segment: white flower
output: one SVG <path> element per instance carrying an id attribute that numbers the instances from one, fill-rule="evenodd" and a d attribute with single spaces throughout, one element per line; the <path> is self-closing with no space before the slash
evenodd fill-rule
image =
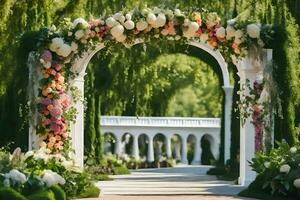
<path id="1" fill-rule="evenodd" d="M 190 31 L 185 31 L 184 33 L 183 31 L 183 36 L 189 39 L 190 38 L 194 37 L 195 33 Z"/>
<path id="2" fill-rule="evenodd" d="M 140 21 L 138 22 L 137 22 L 136 26 L 137 30 L 141 31 L 145 30 L 148 26 L 148 23 L 145 21 Z"/>
<path id="3" fill-rule="evenodd" d="M 35 155 L 34 154 L 34 152 L 32 151 L 27 151 L 24 156 L 26 160 L 28 157 Z"/>
<path id="4" fill-rule="evenodd" d="M 177 35 L 175 36 L 175 40 L 180 40 L 181 38 L 181 36 Z"/>
<path id="5" fill-rule="evenodd" d="M 156 19 L 156 22 L 155 22 L 158 27 L 163 27 L 165 25 L 166 21 L 166 16 L 162 13 L 158 14 L 158 15 Z"/>
<path id="6" fill-rule="evenodd" d="M 230 25 L 234 25 L 236 21 L 236 19 L 231 19 L 227 21 L 227 24 Z"/>
<path id="7" fill-rule="evenodd" d="M 235 30 L 233 26 L 227 26 L 226 31 L 226 39 L 230 39 L 235 36 Z"/>
<path id="8" fill-rule="evenodd" d="M 235 31 L 234 37 L 237 39 L 239 39 L 243 37 L 243 32 L 244 31 L 239 30 Z"/>
<path id="9" fill-rule="evenodd" d="M 225 38 L 226 34 L 226 31 L 224 27 L 219 27 L 221 28 L 218 28 L 216 32 L 216 36 L 219 38 Z"/>
<path id="10" fill-rule="evenodd" d="M 154 7 L 153 9 L 153 13 L 156 14 L 160 13 L 161 11 L 161 9 L 157 7 Z"/>
<path id="11" fill-rule="evenodd" d="M 74 20 L 73 23 L 73 28 L 74 28 L 79 24 L 83 25 L 84 28 L 88 27 L 88 22 L 87 22 L 82 18 L 78 18 Z"/>
<path id="12" fill-rule="evenodd" d="M 52 42 L 49 47 L 51 51 L 56 52 L 64 43 L 64 42 L 62 38 L 56 37 L 57 38 L 53 38 L 52 41 Z"/>
<path id="13" fill-rule="evenodd" d="M 165 11 L 165 13 L 168 17 L 169 19 L 173 19 L 174 18 L 174 14 L 172 10 L 169 9 Z"/>
<path id="14" fill-rule="evenodd" d="M 51 187 L 53 185 L 59 184 L 64 185 L 65 183 L 65 179 L 61 176 L 55 172 L 54 172 L 50 170 L 44 170 L 44 175 L 43 175 L 41 180 L 49 187 Z"/>
<path id="15" fill-rule="evenodd" d="M 264 164 L 265 168 L 269 168 L 271 164 L 270 162 L 264 162 Z"/>
<path id="16" fill-rule="evenodd" d="M 22 184 L 26 182 L 27 178 L 26 178 L 25 174 L 22 173 L 16 169 L 13 169 L 8 172 L 10 173 L 7 173 L 3 176 L 7 179 L 9 179 L 14 183 L 22 183 Z"/>
<path id="17" fill-rule="evenodd" d="M 118 12 L 119 13 L 115 13 L 113 16 L 114 19 L 120 21 L 121 17 L 123 16 L 122 13 Z"/>
<path id="18" fill-rule="evenodd" d="M 260 27 L 256 24 L 251 24 L 247 26 L 247 32 L 249 36 L 249 37 L 254 38 L 259 38 L 260 34 Z"/>
<path id="19" fill-rule="evenodd" d="M 67 44 L 64 44 L 58 49 L 57 54 L 64 57 L 68 57 L 70 54 L 72 50 L 71 51 L 71 46 Z"/>
<path id="20" fill-rule="evenodd" d="M 270 97 L 270 95 L 268 91 L 267 91 L 265 87 L 262 91 L 258 100 L 258 103 L 262 104 L 263 103 L 268 101 Z"/>
<path id="21" fill-rule="evenodd" d="M 294 186 L 298 189 L 300 189 L 300 178 L 296 179 L 295 179 L 293 183 Z"/>
<path id="22" fill-rule="evenodd" d="M 127 20 L 131 20 L 132 19 L 132 15 L 129 13 L 125 15 L 125 17 Z"/>
<path id="23" fill-rule="evenodd" d="M 200 38 L 201 42 L 206 42 L 207 41 L 209 37 L 208 34 L 204 33 L 200 35 Z"/>
<path id="24" fill-rule="evenodd" d="M 86 33 L 82 30 L 79 30 L 75 32 L 75 38 L 78 40 L 82 38 L 85 34 Z"/>
<path id="25" fill-rule="evenodd" d="M 72 42 L 71 45 L 71 49 L 72 51 L 76 51 L 78 48 L 78 44 L 76 42 Z"/>
<path id="26" fill-rule="evenodd" d="M 295 147 L 291 147 L 290 150 L 291 153 L 296 153 L 297 152 L 297 148 Z"/>
<path id="27" fill-rule="evenodd" d="M 174 13 L 176 16 L 181 16 L 182 14 L 180 10 L 178 9 L 176 9 L 175 8 Z"/>
<path id="28" fill-rule="evenodd" d="M 133 21 L 132 20 L 128 20 L 124 23 L 124 27 L 128 30 L 130 30 L 134 29 L 135 25 Z"/>
<path id="29" fill-rule="evenodd" d="M 119 37 L 123 34 L 124 30 L 124 27 L 121 25 L 116 25 L 118 26 L 114 26 L 111 30 L 111 32 L 110 30 L 111 34 L 114 38 L 118 38 Z"/>
<path id="30" fill-rule="evenodd" d="M 73 167 L 74 164 L 72 160 L 67 161 L 67 160 L 64 161 L 60 163 L 64 166 L 64 167 L 68 169 L 72 167 Z"/>
<path id="31" fill-rule="evenodd" d="M 289 172 L 291 168 L 288 164 L 285 164 L 280 167 L 280 172 L 283 173 L 289 173 Z"/>
<path id="32" fill-rule="evenodd" d="M 189 26 L 188 30 L 195 33 L 197 30 L 198 32 L 199 27 L 198 23 L 194 22 L 191 22 L 189 25 Z"/>
<path id="33" fill-rule="evenodd" d="M 149 13 L 147 17 L 147 22 L 152 25 L 156 22 L 156 17 L 153 13 Z"/>
<path id="34" fill-rule="evenodd" d="M 112 27 L 116 25 L 117 22 L 116 21 L 113 17 L 108 17 L 105 22 L 108 27 Z"/>

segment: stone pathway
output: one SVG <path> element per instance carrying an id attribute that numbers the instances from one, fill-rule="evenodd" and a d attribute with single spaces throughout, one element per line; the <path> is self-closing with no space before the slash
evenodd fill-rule
<path id="1" fill-rule="evenodd" d="M 220 181 L 214 176 L 206 175 L 206 171 L 211 167 L 207 166 L 179 166 L 174 168 L 149 169 L 133 170 L 130 175 L 126 175 L 112 176 L 115 181 L 106 181 L 98 182 L 97 184 L 101 189 L 101 195 L 100 199 L 107 200 L 172 200 L 194 200 L 198 199 L 205 200 L 219 200 L 224 199 L 224 200 L 247 199 L 245 198 L 235 197 L 244 187 L 239 186 L 229 181 Z"/>

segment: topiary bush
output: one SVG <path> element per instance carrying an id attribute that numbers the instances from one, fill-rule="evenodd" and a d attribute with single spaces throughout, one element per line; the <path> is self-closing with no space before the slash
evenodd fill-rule
<path id="1" fill-rule="evenodd" d="M 41 190 L 27 197 L 28 199 L 29 200 L 56 200 L 55 195 L 52 191 L 53 190 Z"/>
<path id="2" fill-rule="evenodd" d="M 3 187 L 5 188 L 0 188 L 0 200 L 29 200 L 21 194 L 15 190 L 9 187 Z"/>
<path id="3" fill-rule="evenodd" d="M 54 193 L 55 197 L 56 200 L 65 200 L 67 199 L 66 194 L 62 188 L 58 185 L 54 185 L 50 187 L 50 190 Z"/>

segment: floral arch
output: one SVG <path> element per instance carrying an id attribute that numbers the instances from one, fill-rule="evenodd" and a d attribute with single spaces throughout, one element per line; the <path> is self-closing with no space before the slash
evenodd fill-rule
<path id="1" fill-rule="evenodd" d="M 270 26 L 253 23 L 243 23 L 236 20 L 228 20 L 226 28 L 221 25 L 221 21 L 216 13 L 203 10 L 191 12 L 183 12 L 178 9 L 162 9 L 156 7 L 152 9 L 148 8 L 140 10 L 136 9 L 128 12 L 123 11 L 110 16 L 88 22 L 81 18 L 76 19 L 72 22 L 66 19 L 59 28 L 53 27 L 41 30 L 41 36 L 39 46 L 39 50 L 30 54 L 28 62 L 30 68 L 29 97 L 31 104 L 31 111 L 29 147 L 34 148 L 45 144 L 53 153 L 68 153 L 72 146 L 75 151 L 75 159 L 83 166 L 83 117 L 84 113 L 83 102 L 79 99 L 83 96 L 84 86 L 84 77 L 86 68 L 93 55 L 113 43 L 119 43 L 128 48 L 136 44 L 150 41 L 154 39 L 161 38 L 172 41 L 180 41 L 199 48 L 205 51 L 215 58 L 221 68 L 223 79 L 223 86 L 225 93 L 225 160 L 229 159 L 230 151 L 230 135 L 232 95 L 232 88 L 230 84 L 227 63 L 232 61 L 237 67 L 242 86 L 249 79 L 251 87 L 255 81 L 262 81 L 263 68 L 272 59 L 272 51 L 262 48 L 268 43 L 271 31 Z M 240 184 L 247 185 L 256 177 L 246 162 L 253 158 L 255 153 L 255 142 L 256 137 L 254 127 L 251 123 L 250 115 L 241 123 L 240 158 Z M 241 96 L 249 94 L 249 88 L 241 92 Z M 255 54 L 247 53 L 253 49 L 257 50 Z"/>

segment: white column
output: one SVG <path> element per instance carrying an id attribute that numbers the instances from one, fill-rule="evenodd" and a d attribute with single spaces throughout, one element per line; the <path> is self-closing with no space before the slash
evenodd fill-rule
<path id="1" fill-rule="evenodd" d="M 139 152 L 138 139 L 138 135 L 133 135 L 133 150 L 132 148 L 133 152 L 132 150 L 132 156 L 137 160 L 139 160 Z"/>
<path id="2" fill-rule="evenodd" d="M 80 167 L 83 167 L 84 157 L 84 106 L 82 102 L 83 101 L 79 101 L 74 105 L 77 110 L 76 122 L 75 123 L 71 125 L 72 147 L 75 151 L 74 160 Z M 84 96 L 84 80 L 83 76 L 81 76 L 73 80 L 71 87 L 72 86 L 74 86 L 78 88 L 83 98 Z"/>
<path id="3" fill-rule="evenodd" d="M 154 162 L 154 147 L 153 140 L 153 136 L 148 136 L 149 141 L 148 142 L 148 150 L 147 155 L 148 153 L 147 157 L 147 160 L 149 163 Z"/>
<path id="4" fill-rule="evenodd" d="M 192 165 L 200 165 L 201 163 L 201 156 L 202 152 L 201 145 L 201 137 L 196 137 L 196 140 L 194 146 L 195 144 L 194 149 L 194 154 L 193 158 Z"/>
<path id="5" fill-rule="evenodd" d="M 120 136 L 116 134 L 116 138 L 114 139 L 116 139 L 115 146 L 115 153 L 117 156 L 121 156 L 122 152 L 122 148 L 121 150 L 122 146 L 122 142 L 121 135 Z"/>
<path id="6" fill-rule="evenodd" d="M 223 87 L 225 94 L 225 102 L 224 113 L 225 111 L 224 118 L 225 116 L 224 123 L 224 161 L 226 164 L 226 161 L 230 159 L 230 155 L 231 137 L 231 115 L 232 103 L 233 91 L 233 87 L 231 86 L 223 86 Z"/>
<path id="7" fill-rule="evenodd" d="M 188 152 L 187 147 L 187 136 L 183 135 L 185 136 L 181 136 L 182 140 L 182 144 L 181 159 L 181 164 L 188 164 L 187 155 L 187 150 Z"/>
<path id="8" fill-rule="evenodd" d="M 246 121 L 244 125 L 241 122 L 240 137 L 240 171 L 239 184 L 247 186 L 256 178 L 256 174 L 249 165 L 248 161 L 251 161 L 255 156 L 255 132 L 253 124 L 251 124 L 251 116 Z M 264 65 L 266 65 L 266 62 L 272 60 L 272 50 L 264 50 L 262 53 L 263 62 L 257 62 L 256 58 L 251 58 L 247 57 L 238 65 L 239 69 L 240 80 L 241 84 L 245 83 L 247 78 L 250 82 L 250 86 L 253 87 L 253 82 L 256 80 L 262 80 L 263 70 Z M 247 94 L 250 92 L 248 90 L 244 92 Z"/>
<path id="9" fill-rule="evenodd" d="M 171 137 L 169 136 L 167 136 L 165 137 L 166 141 L 166 150 L 167 158 L 172 158 L 172 154 L 171 143 Z"/>

